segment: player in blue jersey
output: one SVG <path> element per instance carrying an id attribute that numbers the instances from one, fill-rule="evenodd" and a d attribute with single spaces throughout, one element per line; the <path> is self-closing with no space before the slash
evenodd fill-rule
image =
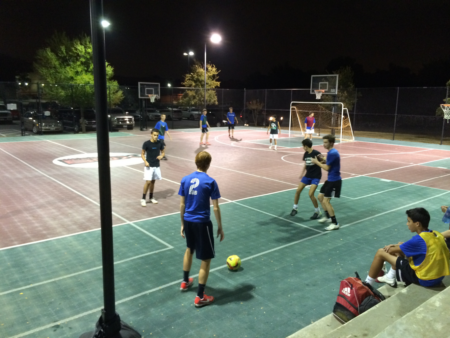
<path id="1" fill-rule="evenodd" d="M 234 138 L 234 126 L 238 124 L 238 121 L 236 116 L 234 112 L 233 111 L 233 107 L 229 107 L 229 111 L 227 114 L 228 129 L 229 137 Z M 231 137 L 230 134 L 230 129 L 231 131 Z"/>
<path id="2" fill-rule="evenodd" d="M 165 114 L 161 114 L 161 120 L 157 122 L 154 128 L 155 130 L 156 128 L 159 132 L 158 140 L 159 139 L 160 140 L 164 147 L 166 147 L 165 140 L 165 135 L 166 133 L 169 137 L 171 141 L 172 140 L 171 136 L 169 132 L 169 128 L 166 122 L 165 123 L 166 116 Z M 161 159 L 163 160 L 167 160 L 167 157 L 165 156 Z"/>
<path id="3" fill-rule="evenodd" d="M 210 304 L 214 301 L 214 297 L 208 296 L 204 292 L 210 269 L 211 259 L 215 257 L 215 253 L 213 231 L 213 227 L 210 217 L 210 200 L 212 200 L 214 213 L 218 224 L 217 233 L 217 237 L 220 237 L 221 242 L 224 238 L 224 233 L 222 228 L 221 215 L 219 205 L 220 192 L 216 181 L 206 174 L 212 159 L 210 154 L 204 150 L 196 154 L 195 161 L 198 170 L 187 176 L 183 177 L 179 192 L 180 198 L 181 232 L 181 237 L 186 238 L 187 248 L 184 256 L 183 267 L 183 280 L 180 287 L 180 291 L 187 291 L 189 287 L 193 285 L 193 278 L 189 278 L 189 273 L 191 268 L 194 251 L 196 254 L 196 258 L 201 260 L 198 289 L 194 304 L 197 308 Z"/>
<path id="4" fill-rule="evenodd" d="M 340 174 L 340 156 L 338 151 L 334 149 L 335 139 L 334 135 L 325 135 L 323 138 L 323 147 L 328 150 L 326 158 L 326 164 L 319 161 L 316 157 L 311 160 L 312 163 L 316 164 L 328 172 L 328 179 L 321 188 L 318 198 L 325 212 L 325 216 L 318 220 L 321 223 L 327 222 L 332 223 L 324 230 L 338 230 L 340 226 L 336 218 L 334 210 L 331 204 L 331 198 L 339 198 L 342 185 L 342 180 Z"/>
<path id="5" fill-rule="evenodd" d="M 207 111 L 206 109 L 203 109 L 202 114 L 200 118 L 200 126 L 201 132 L 200 145 L 205 144 L 203 145 L 211 145 L 208 141 L 209 136 L 209 132 L 208 128 L 210 128 L 210 126 L 207 120 L 207 115 L 206 117 Z M 203 143 L 203 138 L 206 133 L 206 139 L 205 143 Z"/>

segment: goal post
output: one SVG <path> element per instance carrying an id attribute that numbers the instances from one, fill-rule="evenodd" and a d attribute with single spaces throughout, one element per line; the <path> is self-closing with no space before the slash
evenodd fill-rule
<path id="1" fill-rule="evenodd" d="M 321 137 L 327 134 L 333 134 L 341 142 L 350 141 L 354 141 L 354 136 L 351 124 L 349 113 L 347 108 L 345 108 L 342 102 L 314 102 L 292 101 L 290 105 L 289 137 L 294 136 L 306 136 L 305 123 L 305 119 L 313 112 L 315 121 L 313 137 Z"/>

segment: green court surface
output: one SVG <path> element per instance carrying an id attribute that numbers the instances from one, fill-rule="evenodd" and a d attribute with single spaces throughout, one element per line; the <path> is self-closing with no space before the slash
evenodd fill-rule
<path id="1" fill-rule="evenodd" d="M 0 143 L 24 142 L 35 141 L 43 141 L 48 140 L 52 141 L 61 140 L 73 140 L 94 139 L 97 137 L 97 133 L 88 133 L 84 134 L 53 134 L 35 135 L 24 136 L 10 137 L 4 137 L 0 138 Z M 113 137 L 136 136 L 132 134 L 124 132 L 113 132 L 109 133 L 109 138 Z"/>
<path id="2" fill-rule="evenodd" d="M 295 136 L 291 136 L 290 138 L 286 137 L 286 138 L 282 137 L 277 139 L 277 146 L 288 148 L 297 148 L 302 147 L 302 143 L 301 142 L 305 139 L 303 136 L 299 137 Z M 249 141 L 245 141 L 245 143 L 253 143 L 257 144 L 270 145 L 269 142 L 269 136 L 268 134 L 266 138 Z M 314 137 L 313 138 L 313 142 L 318 139 L 320 138 Z M 339 144 L 341 142 L 337 141 L 336 140 L 335 144 Z M 319 141 L 322 141 L 321 137 Z"/>
<path id="3" fill-rule="evenodd" d="M 210 307 L 196 309 L 193 303 L 196 291 L 199 262 L 195 258 L 191 274 L 195 279 L 193 288 L 184 294 L 179 291 L 185 242 L 179 234 L 180 226 L 179 213 L 114 227 L 117 313 L 146 337 L 286 337 L 314 321 L 330 313 L 336 299 L 340 280 L 353 275 L 357 270 L 364 279 L 376 250 L 385 245 L 409 239 L 413 235 L 407 230 L 405 210 L 415 207 L 425 207 L 431 212 L 432 220 L 430 228 L 443 232 L 446 227 L 442 222 L 439 207 L 450 195 L 449 191 L 366 177 L 357 177 L 343 180 L 343 197 L 332 201 L 341 227 L 339 231 L 323 232 L 325 226 L 309 219 L 314 210 L 305 191 L 301 197 L 298 214 L 293 218 L 290 214 L 295 189 L 273 194 L 226 203 L 221 206 L 225 238 L 223 242 L 216 241 L 216 257 L 213 261 L 206 291 L 217 299 Z M 0 319 L 0 337 L 77 337 L 82 333 L 93 329 L 103 303 L 100 240 L 99 230 L 0 251 L 0 305 L 2 312 Z M 226 258 L 233 253 L 242 258 L 242 268 L 235 273 L 226 268 Z"/>
<path id="4" fill-rule="evenodd" d="M 423 165 L 432 167 L 436 167 L 441 168 L 450 169 L 450 158 L 446 158 L 448 159 L 445 159 L 429 162 L 423 164 Z"/>

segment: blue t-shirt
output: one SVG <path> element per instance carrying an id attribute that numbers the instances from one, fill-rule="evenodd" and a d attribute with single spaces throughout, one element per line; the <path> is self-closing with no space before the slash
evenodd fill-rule
<path id="1" fill-rule="evenodd" d="M 158 139 L 164 139 L 164 136 L 165 132 L 169 130 L 168 126 L 166 122 L 158 121 L 155 126 L 154 129 L 156 129 L 160 132 L 159 133 Z"/>
<path id="2" fill-rule="evenodd" d="M 232 124 L 236 123 L 235 122 L 235 113 L 233 112 L 228 112 L 227 114 L 227 118 L 231 123 Z"/>
<path id="3" fill-rule="evenodd" d="M 328 172 L 328 181 L 332 182 L 336 181 L 341 180 L 340 171 L 340 157 L 339 153 L 336 149 L 332 148 L 327 154 L 326 163 L 330 168 Z"/>
<path id="4" fill-rule="evenodd" d="M 215 180 L 207 175 L 206 173 L 197 171 L 182 178 L 180 189 L 178 194 L 185 197 L 185 207 L 184 220 L 191 222 L 206 222 L 210 221 L 210 199 L 215 200 L 221 197 L 218 186 Z"/>
<path id="5" fill-rule="evenodd" d="M 200 119 L 202 122 L 202 128 L 207 128 L 207 120 L 206 115 L 202 115 Z"/>
<path id="6" fill-rule="evenodd" d="M 424 261 L 427 251 L 427 246 L 425 240 L 421 236 L 417 234 L 411 238 L 411 239 L 404 243 L 399 246 L 403 253 L 408 257 L 412 257 L 414 265 L 418 266 Z M 436 285 L 440 283 L 444 277 L 439 277 L 441 278 L 430 280 L 423 280 L 419 279 L 419 284 L 426 287 L 432 286 Z M 427 231 L 431 233 L 431 230 Z"/>

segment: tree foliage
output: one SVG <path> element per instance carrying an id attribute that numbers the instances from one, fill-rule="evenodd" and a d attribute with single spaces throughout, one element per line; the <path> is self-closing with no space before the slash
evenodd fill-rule
<path id="1" fill-rule="evenodd" d="M 56 32 L 48 41 L 48 46 L 37 51 L 33 65 L 34 71 L 37 76 L 45 85 L 42 94 L 44 99 L 57 101 L 63 105 L 76 106 L 83 110 L 85 107 L 94 107 L 94 92 L 93 57 L 92 45 L 88 36 L 84 35 L 71 39 L 64 33 Z M 121 102 L 123 98 L 123 94 L 118 85 L 117 81 L 113 80 L 114 71 L 112 66 L 106 63 L 106 73 L 108 89 L 108 105 L 115 106 Z"/>
<path id="2" fill-rule="evenodd" d="M 186 74 L 184 82 L 182 82 L 183 86 L 190 88 L 184 92 L 180 100 L 180 104 L 184 106 L 194 106 L 199 107 L 204 105 L 204 94 L 205 80 L 204 78 L 205 74 L 203 66 L 199 63 L 195 63 L 191 69 L 191 73 Z M 219 71 L 215 65 L 211 64 L 207 64 L 206 71 L 206 101 L 207 105 L 217 105 L 218 103 L 216 92 L 213 88 L 220 87 L 220 83 L 218 80 Z"/>
<path id="3" fill-rule="evenodd" d="M 257 100 L 254 100 L 247 102 L 247 108 L 251 111 L 254 123 L 255 123 L 255 126 L 257 126 L 258 115 L 261 113 L 264 106 L 264 103 L 260 102 L 259 99 L 255 99 Z"/>
<path id="4" fill-rule="evenodd" d="M 352 110 L 354 105 L 356 101 L 356 90 L 353 79 L 354 73 L 351 67 L 345 66 L 334 72 L 334 74 L 339 74 L 338 87 L 337 102 L 342 102 L 347 109 Z M 330 95 L 322 95 L 322 101 L 327 102 L 334 102 L 334 96 Z M 325 108 L 330 109 L 330 106 Z"/>

